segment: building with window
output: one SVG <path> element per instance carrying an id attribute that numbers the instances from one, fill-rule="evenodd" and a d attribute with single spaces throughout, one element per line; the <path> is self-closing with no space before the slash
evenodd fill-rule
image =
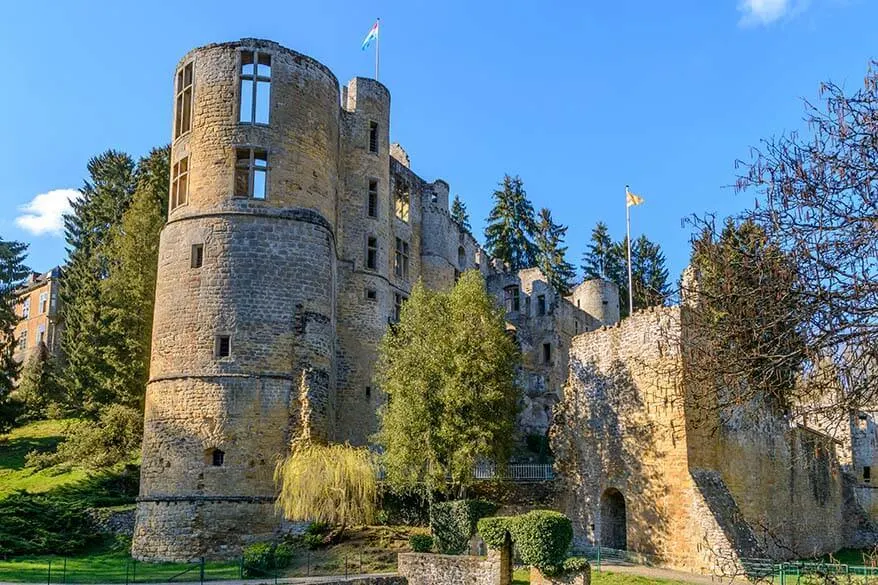
<path id="1" fill-rule="evenodd" d="M 17 293 L 17 300 L 15 311 L 20 320 L 14 330 L 14 337 L 17 342 L 14 346 L 13 357 L 18 363 L 24 363 L 37 349 L 42 343 L 46 347 L 50 355 L 58 355 L 60 351 L 60 337 L 63 328 L 59 319 L 60 313 L 59 279 L 61 273 L 60 268 L 56 267 L 44 273 L 32 273 Z"/>
<path id="2" fill-rule="evenodd" d="M 502 304 L 505 287 L 516 286 L 508 317 L 529 357 L 521 374 L 528 396 L 521 422 L 522 434 L 546 434 L 552 406 L 561 392 L 566 347 L 575 331 L 598 327 L 609 316 L 591 315 L 550 290 L 537 270 L 509 275 L 494 265 L 469 232 L 450 219 L 448 182 L 418 177 L 403 147 L 390 142 L 390 92 L 374 79 L 355 78 L 343 86 L 323 63 L 269 41 L 245 39 L 194 49 L 179 62 L 173 78 L 174 111 L 169 216 L 161 234 L 150 374 L 146 395 L 141 487 L 132 552 L 139 558 L 172 560 L 237 554 L 243 543 L 272 536 L 280 524 L 274 509 L 274 463 L 300 427 L 299 406 L 307 398 L 310 432 L 325 439 L 364 444 L 377 427 L 376 411 L 385 399 L 373 382 L 378 343 L 420 278 L 429 289 L 450 288 L 463 271 L 480 270 Z M 545 315 L 522 313 L 537 289 Z M 618 310 L 618 296 L 612 288 L 606 301 Z"/>

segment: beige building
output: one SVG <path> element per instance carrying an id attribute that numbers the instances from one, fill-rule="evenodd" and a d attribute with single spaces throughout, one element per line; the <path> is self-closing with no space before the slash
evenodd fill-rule
<path id="1" fill-rule="evenodd" d="M 14 330 L 15 343 L 13 357 L 18 363 L 23 363 L 36 351 L 40 344 L 45 344 L 50 355 L 57 355 L 60 351 L 60 337 L 62 329 L 59 319 L 60 302 L 59 289 L 60 268 L 56 267 L 45 273 L 32 273 L 17 293 L 17 300 L 15 311 L 20 320 Z"/>

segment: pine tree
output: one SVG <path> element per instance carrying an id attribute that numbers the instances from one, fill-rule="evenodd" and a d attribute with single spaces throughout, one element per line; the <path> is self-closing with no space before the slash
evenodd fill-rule
<path id="1" fill-rule="evenodd" d="M 107 312 L 101 298 L 101 281 L 107 277 L 110 265 L 107 246 L 113 226 L 117 225 L 131 200 L 135 184 L 135 164 L 127 154 L 110 150 L 90 160 L 88 166 L 90 178 L 81 189 L 82 197 L 72 203 L 72 213 L 65 217 L 65 224 L 68 258 L 61 283 L 62 315 L 65 325 L 65 333 L 62 337 L 62 347 L 66 360 L 63 377 L 68 406 L 77 411 L 94 415 L 101 405 L 110 401 L 106 383 L 110 375 L 111 367 L 105 360 Z"/>
<path id="2" fill-rule="evenodd" d="M 159 234 L 166 220 L 169 173 L 169 147 L 156 149 L 140 160 L 137 167 L 136 188 L 131 203 L 119 223 L 112 228 L 107 246 L 107 255 L 110 261 L 108 277 L 101 283 L 101 297 L 106 308 L 107 326 L 107 341 L 104 354 L 109 370 L 105 382 L 108 394 L 114 402 L 141 409 L 148 375 L 154 301 L 158 256 Z"/>
<path id="3" fill-rule="evenodd" d="M 533 240 L 535 229 L 534 209 L 525 192 L 520 178 L 505 175 L 500 189 L 493 193 L 495 204 L 488 217 L 485 231 L 486 249 L 492 257 L 503 262 L 513 271 L 536 265 L 537 252 Z"/>
<path id="4" fill-rule="evenodd" d="M 608 279 L 617 267 L 619 259 L 607 226 L 604 222 L 598 222 L 593 230 L 587 251 L 583 254 L 581 266 L 585 279 L 599 278 Z"/>
<path id="5" fill-rule="evenodd" d="M 16 392 L 18 400 L 23 403 L 23 414 L 30 420 L 44 419 L 48 416 L 50 406 L 59 401 L 61 397 L 57 379 L 56 365 L 45 344 L 41 343 L 24 364 Z"/>
<path id="6" fill-rule="evenodd" d="M 19 319 L 15 312 L 17 300 L 16 291 L 30 271 L 23 263 L 28 245 L 14 241 L 7 241 L 0 238 L 0 434 L 9 429 L 13 423 L 17 412 L 13 407 L 10 397 L 14 382 L 20 371 L 20 366 L 13 358 L 14 345 L 17 341 L 12 334 Z"/>
<path id="7" fill-rule="evenodd" d="M 632 279 L 634 290 L 634 303 L 635 309 L 639 309 L 654 306 L 663 305 L 670 294 L 670 287 L 665 258 L 658 244 L 654 243 L 642 235 L 632 243 Z"/>
<path id="8" fill-rule="evenodd" d="M 570 294 L 571 285 L 575 277 L 575 267 L 566 260 L 567 246 L 563 245 L 568 227 L 554 223 L 550 210 L 543 207 L 538 214 L 536 229 L 535 243 L 537 250 L 537 264 L 550 285 L 563 295 Z"/>
<path id="9" fill-rule="evenodd" d="M 471 233 L 471 227 L 468 214 L 465 203 L 460 199 L 458 195 L 455 195 L 453 201 L 451 209 L 451 217 L 462 229 L 468 233 Z"/>

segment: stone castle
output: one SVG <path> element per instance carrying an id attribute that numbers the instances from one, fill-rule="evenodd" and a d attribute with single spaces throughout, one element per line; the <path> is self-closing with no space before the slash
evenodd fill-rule
<path id="1" fill-rule="evenodd" d="M 652 355 L 658 342 L 650 336 L 666 325 L 658 312 L 638 314 L 619 324 L 619 295 L 614 284 L 598 280 L 584 281 L 566 298 L 553 291 L 536 268 L 510 273 L 495 263 L 448 213 L 449 185 L 441 178 L 429 183 L 414 173 L 405 150 L 389 141 L 390 93 L 379 81 L 357 77 L 341 88 L 331 70 L 313 59 L 267 40 L 244 39 L 194 49 L 179 62 L 175 75 L 169 219 L 161 234 L 150 377 L 146 395 L 142 469 L 132 554 L 138 558 L 172 560 L 237 554 L 245 543 L 273 536 L 282 523 L 274 508 L 273 470 L 277 455 L 285 454 L 299 423 L 299 396 L 308 396 L 312 431 L 329 440 L 364 444 L 377 427 L 376 411 L 384 399 L 372 382 L 378 344 L 418 278 L 433 289 L 449 288 L 463 270 L 479 270 L 505 312 L 523 353 L 520 435 L 547 436 L 558 406 L 566 428 L 583 439 L 572 444 L 553 430 L 553 444 L 570 462 L 556 505 L 574 516 L 579 543 L 605 542 L 664 556 L 669 564 L 700 569 L 711 566 L 701 548 L 705 537 L 723 532 L 717 521 L 693 513 L 699 484 L 694 469 L 721 473 L 716 448 L 694 468 L 684 439 L 686 413 L 615 402 L 595 410 L 593 377 L 582 377 L 584 363 L 597 372 L 613 363 Z M 833 475 L 832 445 L 826 447 L 830 477 L 827 497 L 801 499 L 801 510 L 819 516 L 807 530 L 836 527 L 814 547 L 828 550 L 845 539 L 840 474 Z M 683 425 L 667 435 L 648 437 L 629 431 L 657 417 Z M 668 522 L 647 539 L 657 512 L 686 515 L 690 524 Z M 640 393 L 649 394 L 657 382 L 646 374 L 632 374 Z M 780 426 L 769 430 L 770 441 L 788 440 Z M 747 456 L 770 457 L 761 440 Z M 807 494 L 808 479 L 797 476 L 796 494 Z M 722 497 L 739 497 L 730 478 Z M 669 551 L 688 538 L 678 555 Z M 594 422 L 616 420 L 611 429 Z M 654 499 L 641 498 L 645 485 Z"/>

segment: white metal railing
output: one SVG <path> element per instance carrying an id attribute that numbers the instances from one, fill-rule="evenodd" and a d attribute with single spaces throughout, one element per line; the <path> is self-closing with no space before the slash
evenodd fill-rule
<path id="1" fill-rule="evenodd" d="M 554 479 L 554 472 L 551 464 L 509 464 L 503 469 L 498 470 L 496 465 L 492 463 L 480 463 L 475 466 L 473 471 L 474 479 L 479 480 L 501 479 L 516 482 L 528 482 L 549 481 Z"/>

